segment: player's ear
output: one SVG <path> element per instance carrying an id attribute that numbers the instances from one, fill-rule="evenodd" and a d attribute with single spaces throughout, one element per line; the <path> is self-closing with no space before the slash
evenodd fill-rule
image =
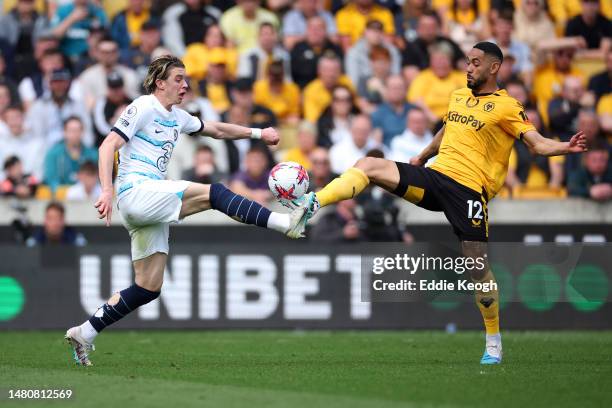
<path id="1" fill-rule="evenodd" d="M 501 66 L 501 61 L 497 60 L 499 59 L 495 59 L 491 61 L 490 69 L 490 73 L 493 75 L 497 74 Z"/>

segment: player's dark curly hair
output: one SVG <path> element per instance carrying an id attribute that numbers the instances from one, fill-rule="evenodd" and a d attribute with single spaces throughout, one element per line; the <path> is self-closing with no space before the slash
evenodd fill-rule
<path id="1" fill-rule="evenodd" d="M 143 86 L 146 92 L 150 94 L 154 92 L 156 88 L 156 80 L 165 80 L 167 79 L 172 68 L 183 68 L 185 67 L 182 61 L 177 57 L 170 55 L 163 55 L 152 61 L 150 65 L 146 76 L 143 83 Z"/>

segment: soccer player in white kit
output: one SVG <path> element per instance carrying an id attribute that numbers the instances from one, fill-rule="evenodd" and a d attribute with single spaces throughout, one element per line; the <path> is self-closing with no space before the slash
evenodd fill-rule
<path id="1" fill-rule="evenodd" d="M 122 216 L 124 225 L 130 234 L 132 259 L 135 273 L 135 284 L 113 295 L 87 321 L 68 330 L 65 337 L 73 349 L 77 365 L 90 366 L 89 351 L 93 350 L 93 340 L 102 329 L 159 296 L 169 249 L 169 225 L 187 216 L 213 208 L 225 213 L 238 221 L 276 230 L 295 239 L 301 235 L 294 230 L 298 220 L 291 220 L 290 215 L 272 212 L 257 203 L 235 194 L 219 183 L 207 185 L 185 181 L 166 180 L 166 169 L 180 133 L 198 133 L 218 139 L 234 139 L 253 138 L 260 139 L 269 145 L 276 145 L 280 138 L 273 128 L 257 129 L 217 122 L 205 122 L 174 106 L 181 103 L 188 87 L 184 66 L 180 59 L 168 55 L 157 58 L 150 64 L 143 88 L 150 94 L 139 97 L 125 109 L 99 149 L 99 173 L 103 191 L 95 204 L 100 216 L 110 226 L 114 193 L 112 176 L 115 152 L 119 151 L 118 173 L 115 185 L 118 209 Z"/>

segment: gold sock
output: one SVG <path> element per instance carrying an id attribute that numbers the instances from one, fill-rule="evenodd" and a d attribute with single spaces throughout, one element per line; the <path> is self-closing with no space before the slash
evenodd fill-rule
<path id="1" fill-rule="evenodd" d="M 316 197 L 319 203 L 322 207 L 344 200 L 352 198 L 364 190 L 369 183 L 369 179 L 365 173 L 362 170 L 355 167 L 351 167 L 341 175 L 333 180 L 323 188 L 323 189 L 316 193 Z"/>
<path id="2" fill-rule="evenodd" d="M 485 327 L 487 335 L 492 335 L 499 334 L 500 331 L 499 326 L 499 293 L 497 289 L 486 292 L 482 291 L 476 291 L 475 296 L 477 305 L 483 317 Z M 479 282 L 487 283 L 496 281 L 491 270 L 489 268 L 484 278 Z"/>

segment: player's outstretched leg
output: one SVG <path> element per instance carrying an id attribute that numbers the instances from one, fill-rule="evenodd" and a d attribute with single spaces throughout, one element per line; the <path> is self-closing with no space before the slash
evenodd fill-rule
<path id="1" fill-rule="evenodd" d="M 396 163 L 392 161 L 380 158 L 368 157 L 357 160 L 354 166 L 350 168 L 341 175 L 333 180 L 318 192 L 306 194 L 299 207 L 292 213 L 291 230 L 299 235 L 303 235 L 307 222 L 316 212 L 319 208 L 345 200 L 353 198 L 365 189 L 371 182 L 392 192 L 397 186 L 399 182 L 400 176 Z"/>
<path id="2" fill-rule="evenodd" d="M 502 360 L 502 346 L 499 321 L 499 293 L 497 288 L 492 288 L 488 291 L 481 290 L 475 291 L 475 297 L 476 303 L 483 317 L 486 333 L 486 344 L 484 353 L 481 360 L 481 364 L 499 364 Z M 471 278 L 473 282 L 494 283 L 495 279 L 487 260 L 487 243 L 474 241 L 462 241 L 462 249 L 464 256 L 475 259 L 480 258 L 484 259 L 483 268 L 474 268 L 471 273 Z M 481 263 L 475 262 L 475 266 Z"/>

